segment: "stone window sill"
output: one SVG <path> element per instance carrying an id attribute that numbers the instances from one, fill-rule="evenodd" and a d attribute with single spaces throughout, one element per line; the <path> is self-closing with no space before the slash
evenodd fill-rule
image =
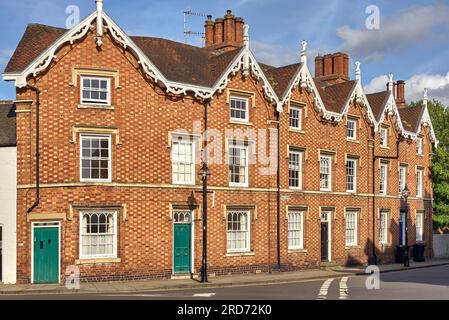
<path id="1" fill-rule="evenodd" d="M 93 259 L 79 259 L 75 261 L 75 264 L 78 265 L 83 265 L 100 264 L 121 263 L 121 259 L 119 258 L 95 258 Z"/>
<path id="2" fill-rule="evenodd" d="M 307 249 L 289 249 L 288 252 L 289 254 L 298 253 L 306 253 L 308 252 Z"/>
<path id="3" fill-rule="evenodd" d="M 238 257 L 251 256 L 255 256 L 255 253 L 253 252 L 231 252 L 233 253 L 228 253 L 224 256 L 229 257 Z"/>
<path id="4" fill-rule="evenodd" d="M 345 250 L 352 250 L 358 249 L 362 248 L 358 245 L 348 245 L 350 246 L 345 246 Z"/>
<path id="5" fill-rule="evenodd" d="M 238 121 L 230 120 L 229 123 L 235 125 L 240 125 L 251 126 L 253 125 L 252 122 L 248 122 L 240 121 L 242 122 Z"/>
<path id="6" fill-rule="evenodd" d="M 354 139 L 347 138 L 347 140 L 346 138 L 347 142 L 358 144 L 360 144 L 360 141 L 358 140 L 352 140 Z"/>
<path id="7" fill-rule="evenodd" d="M 305 131 L 303 130 L 290 127 L 289 128 L 289 132 L 297 133 L 301 134 L 305 134 Z"/>
<path id="8" fill-rule="evenodd" d="M 110 110 L 114 110 L 114 106 L 110 105 L 104 105 L 86 104 L 78 104 L 78 109 L 99 109 Z"/>

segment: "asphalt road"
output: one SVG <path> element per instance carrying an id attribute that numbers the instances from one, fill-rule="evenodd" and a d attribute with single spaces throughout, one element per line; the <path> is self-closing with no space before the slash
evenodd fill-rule
<path id="1" fill-rule="evenodd" d="M 386 273 L 380 274 L 379 289 L 366 289 L 367 276 L 360 276 L 340 277 L 283 284 L 240 286 L 187 290 L 182 290 L 158 292 L 157 291 L 116 294 L 74 294 L 52 295 L 26 295 L 0 296 L 0 300 L 5 299 L 14 299 L 47 300 L 51 299 L 72 300 L 82 299 L 95 300 L 101 299 L 138 300 L 230 300 L 377 300 L 406 299 L 433 300 L 449 300 L 449 265 L 443 266 Z M 369 281 L 371 286 L 377 282 Z"/>

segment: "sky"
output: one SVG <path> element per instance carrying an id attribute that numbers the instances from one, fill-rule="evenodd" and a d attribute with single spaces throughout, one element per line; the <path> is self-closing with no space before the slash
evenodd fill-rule
<path id="1" fill-rule="evenodd" d="M 130 35 L 154 36 L 184 42 L 184 24 L 183 11 L 188 10 L 204 14 L 211 14 L 213 18 L 222 17 L 229 8 L 237 16 L 243 17 L 250 27 L 251 49 L 260 62 L 276 66 L 300 62 L 300 42 L 305 39 L 308 43 L 309 68 L 314 72 L 314 57 L 318 54 L 324 54 L 342 51 L 350 54 L 350 76 L 354 79 L 354 62 L 358 60 L 362 63 L 362 81 L 367 93 L 384 90 L 387 80 L 387 74 L 393 73 L 395 80 L 406 80 L 406 96 L 408 100 L 421 99 L 424 86 L 429 89 L 429 99 L 435 98 L 449 105 L 449 30 L 449 1 L 445 0 L 247 0 L 104 0 L 104 10 Z M 70 15 L 65 12 L 73 6 L 79 8 L 81 20 L 95 10 L 95 0 L 0 0 L 0 71 L 3 72 L 28 23 L 39 23 L 66 28 L 66 22 Z M 15 90 L 13 83 L 0 80 L 0 100 L 15 99 Z M 200 16 L 188 17 L 187 26 L 192 31 L 203 32 L 205 18 Z M 192 36 L 188 40 L 190 44 L 201 45 L 201 39 Z"/>

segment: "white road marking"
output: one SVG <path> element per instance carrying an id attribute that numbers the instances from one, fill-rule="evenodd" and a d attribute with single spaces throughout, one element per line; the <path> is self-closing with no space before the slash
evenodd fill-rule
<path id="1" fill-rule="evenodd" d="M 201 297 L 208 298 L 212 297 L 216 295 L 216 293 L 197 293 L 192 295 L 194 296 L 192 297 Z"/>
<path id="2" fill-rule="evenodd" d="M 344 300 L 348 298 L 348 287 L 347 285 L 348 277 L 343 277 L 340 282 L 340 294 L 339 299 Z"/>
<path id="3" fill-rule="evenodd" d="M 329 278 L 331 279 L 327 279 L 323 284 L 320 289 L 317 299 L 322 300 L 327 298 L 328 291 L 331 284 L 334 279 L 335 278 Z"/>

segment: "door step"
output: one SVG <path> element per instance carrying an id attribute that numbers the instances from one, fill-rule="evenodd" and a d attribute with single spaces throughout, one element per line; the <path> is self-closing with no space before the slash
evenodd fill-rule
<path id="1" fill-rule="evenodd" d="M 170 279 L 175 280 L 182 280 L 191 279 L 192 277 L 190 273 L 186 274 L 175 274 L 171 275 Z"/>
<path id="2" fill-rule="evenodd" d="M 333 268 L 339 266 L 336 263 L 332 262 L 321 262 L 320 265 L 320 269 L 323 270 L 331 270 Z"/>

